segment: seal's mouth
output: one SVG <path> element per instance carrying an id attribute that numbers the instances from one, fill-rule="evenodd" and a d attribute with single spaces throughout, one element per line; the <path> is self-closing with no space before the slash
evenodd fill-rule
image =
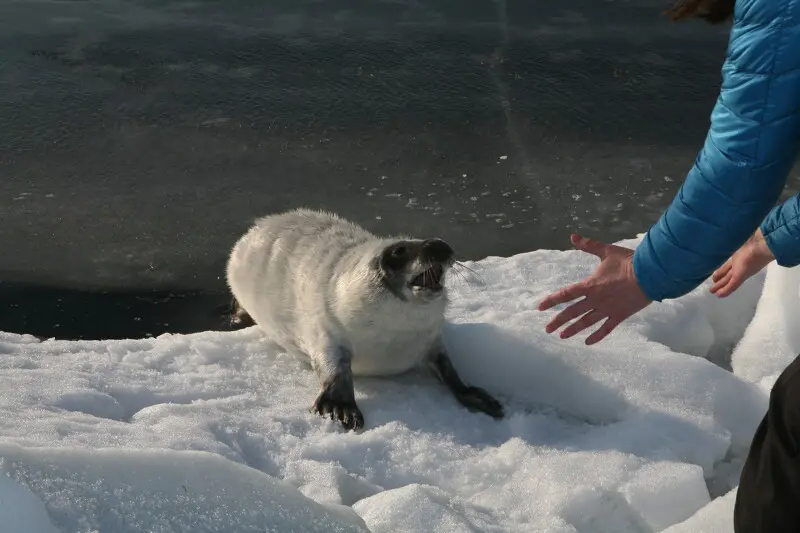
<path id="1" fill-rule="evenodd" d="M 422 289 L 437 292 L 442 290 L 443 288 L 442 282 L 444 274 L 444 267 L 440 264 L 435 264 L 425 270 L 413 278 L 410 282 L 410 286 L 414 289 Z"/>

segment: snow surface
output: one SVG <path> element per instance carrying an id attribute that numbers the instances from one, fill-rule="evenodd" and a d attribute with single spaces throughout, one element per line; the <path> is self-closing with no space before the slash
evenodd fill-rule
<path id="1" fill-rule="evenodd" d="M 763 293 L 759 301 L 756 315 L 748 327 L 746 334 L 731 356 L 733 371 L 744 378 L 757 383 L 768 393 L 779 375 L 800 353 L 800 330 L 796 325 L 797 318 L 800 314 L 800 268 L 785 269 L 772 262 L 767 268 L 768 274 L 763 287 Z"/>
<path id="2" fill-rule="evenodd" d="M 587 348 L 582 336 L 564 341 L 543 332 L 554 311 L 538 312 L 537 305 L 545 295 L 590 273 L 597 261 L 584 253 L 541 250 L 509 258 L 492 257 L 472 263 L 449 281 L 452 297 L 446 341 L 463 379 L 488 389 L 505 403 L 508 416 L 500 421 L 464 410 L 430 375 L 410 374 L 393 379 L 356 379 L 356 394 L 367 425 L 361 433 L 345 433 L 339 426 L 308 411 L 319 387 L 307 364 L 280 351 L 254 328 L 143 339 L 66 342 L 0 332 L 0 497 L 0 519 L 4 533 L 248 532 L 287 531 L 629 533 L 731 532 L 733 500 L 743 458 L 766 407 L 770 384 L 800 349 L 800 342 L 788 319 L 797 315 L 800 272 L 774 267 L 748 281 L 735 295 L 721 301 L 708 293 L 707 284 L 683 298 L 651 306 L 619 327 L 605 342 Z"/>

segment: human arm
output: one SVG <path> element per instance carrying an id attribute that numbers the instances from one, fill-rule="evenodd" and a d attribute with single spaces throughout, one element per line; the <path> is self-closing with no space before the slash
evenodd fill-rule
<path id="1" fill-rule="evenodd" d="M 640 287 L 650 299 L 658 301 L 683 295 L 694 289 L 743 244 L 759 225 L 776 257 L 785 257 L 789 264 L 800 264 L 800 206 L 797 199 L 773 209 L 796 157 L 800 133 L 800 0 L 740 0 L 724 66 L 722 88 L 711 118 L 711 124 L 704 145 L 678 194 L 657 223 L 650 229 L 633 256 L 634 271 Z"/>
<path id="2" fill-rule="evenodd" d="M 721 266 L 713 273 L 712 278 L 713 283 L 709 291 L 721 298 L 727 297 L 735 291 L 748 279 L 760 271 L 775 259 L 760 228 Z"/>
<path id="3" fill-rule="evenodd" d="M 720 297 L 726 297 L 733 293 L 744 281 L 761 270 L 775 260 L 779 265 L 789 267 L 800 264 L 800 195 L 795 195 L 786 202 L 773 208 L 753 235 L 713 274 L 711 292 Z"/>
<path id="4" fill-rule="evenodd" d="M 710 127 L 704 145 L 678 194 L 661 218 L 649 231 L 634 253 L 612 246 L 573 236 L 575 247 L 601 258 L 600 264 L 591 275 L 546 297 L 538 307 L 543 311 L 577 299 L 554 317 L 545 328 L 550 333 L 579 316 L 560 336 L 568 338 L 601 321 L 602 325 L 586 339 L 587 345 L 599 342 L 622 322 L 654 301 L 678 297 L 694 289 L 739 248 L 761 223 L 771 250 L 782 264 L 800 264 L 800 204 L 797 199 L 773 209 L 796 157 L 800 133 L 800 0 L 738 0 L 723 75 L 722 89 L 712 114 Z"/>

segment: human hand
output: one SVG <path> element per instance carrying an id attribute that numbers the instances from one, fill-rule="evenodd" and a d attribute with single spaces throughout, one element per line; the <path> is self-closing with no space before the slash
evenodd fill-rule
<path id="1" fill-rule="evenodd" d="M 710 292 L 721 298 L 727 297 L 740 287 L 743 282 L 761 270 L 775 259 L 765 240 L 760 228 L 721 266 L 713 273 L 712 278 L 713 283 Z"/>
<path id="2" fill-rule="evenodd" d="M 600 264 L 591 275 L 581 281 L 548 296 L 539 305 L 539 311 L 583 297 L 562 311 L 547 324 L 546 329 L 547 333 L 551 333 L 569 321 L 583 316 L 562 331 L 560 338 L 568 338 L 601 321 L 606 320 L 599 328 L 586 339 L 586 344 L 591 345 L 600 341 L 613 331 L 623 321 L 649 305 L 651 301 L 641 289 L 635 276 L 632 261 L 634 251 L 618 246 L 601 243 L 573 234 L 570 239 L 576 249 L 592 254 L 601 259 Z"/>

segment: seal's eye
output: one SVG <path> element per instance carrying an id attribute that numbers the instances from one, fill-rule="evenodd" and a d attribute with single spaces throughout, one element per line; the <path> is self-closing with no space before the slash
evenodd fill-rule
<path id="1" fill-rule="evenodd" d="M 391 251 L 391 256 L 392 258 L 399 259 L 404 258 L 407 254 L 407 250 L 404 246 L 400 246 L 395 248 Z"/>

